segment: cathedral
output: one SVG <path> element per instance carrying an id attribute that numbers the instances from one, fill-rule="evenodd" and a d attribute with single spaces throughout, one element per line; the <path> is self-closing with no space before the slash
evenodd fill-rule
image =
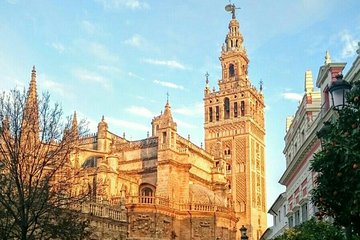
<path id="1" fill-rule="evenodd" d="M 218 83 L 218 89 L 210 89 L 207 75 L 204 93 L 204 112 L 205 146 L 200 147 L 178 134 L 177 125 L 173 118 L 169 101 L 167 101 L 161 114 L 152 119 L 152 132 L 147 138 L 135 141 L 130 140 L 111 131 L 104 116 L 98 124 L 97 133 L 79 137 L 76 148 L 70 156 L 70 162 L 81 169 L 80 181 L 91 188 L 92 198 L 80 208 L 83 213 L 88 215 L 91 220 L 91 225 L 98 231 L 93 235 L 93 239 L 127 239 L 131 240 L 160 239 L 191 239 L 195 240 L 206 239 L 240 239 L 240 228 L 245 225 L 249 239 L 257 240 L 267 227 L 266 216 L 265 146 L 264 99 L 261 85 L 259 91 L 252 85 L 248 77 L 248 68 L 249 60 L 243 44 L 243 39 L 235 13 L 235 7 L 233 4 L 232 17 L 229 23 L 225 42 L 221 50 L 220 60 L 222 75 Z M 36 73 L 34 68 L 30 87 L 36 92 Z M 75 112 L 71 130 L 77 132 L 77 120 Z"/>

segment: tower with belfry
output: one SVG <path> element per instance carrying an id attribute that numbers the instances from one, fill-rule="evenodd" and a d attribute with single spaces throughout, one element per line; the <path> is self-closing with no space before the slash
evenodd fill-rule
<path id="1" fill-rule="evenodd" d="M 246 50 L 243 45 L 243 37 L 240 31 L 239 22 L 236 18 L 234 5 L 229 4 L 228 7 L 233 14 L 228 26 L 229 30 L 226 36 L 219 59 L 221 64 L 222 73 L 218 85 L 218 90 L 209 88 L 209 75 L 206 73 L 206 84 L 204 92 L 204 119 L 205 145 L 206 151 L 211 153 L 217 159 L 224 159 L 223 163 L 219 161 L 216 165 L 225 165 L 228 193 L 228 199 L 234 206 L 236 215 L 239 219 L 238 228 L 243 225 L 247 228 L 250 239 L 259 239 L 267 227 L 266 206 L 265 150 L 264 101 L 262 90 L 262 81 L 258 91 L 252 84 L 248 76 L 248 68 L 249 60 Z"/>

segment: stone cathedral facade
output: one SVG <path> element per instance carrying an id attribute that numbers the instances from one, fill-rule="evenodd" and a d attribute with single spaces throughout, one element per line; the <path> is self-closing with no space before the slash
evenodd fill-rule
<path id="1" fill-rule="evenodd" d="M 243 225 L 248 229 L 248 236 L 253 240 L 259 239 L 266 227 L 264 141 L 264 99 L 262 93 L 252 86 L 247 75 L 249 59 L 243 46 L 243 39 L 239 29 L 239 24 L 234 13 L 229 25 L 229 30 L 220 57 L 222 72 L 218 91 L 210 90 L 207 81 L 204 94 L 205 122 L 205 149 L 194 144 L 190 140 L 179 135 L 177 131 L 177 125 L 172 116 L 170 103 L 166 102 L 163 112 L 152 120 L 152 132 L 147 138 L 135 141 L 130 140 L 111 131 L 104 117 L 99 121 L 97 132 L 86 136 L 78 136 L 78 126 L 76 114 L 74 114 L 71 128 L 66 131 L 77 137 L 76 147 L 69 157 L 69 163 L 81 173 L 73 187 L 75 192 L 85 188 L 91 194 L 89 201 L 76 208 L 90 219 L 93 230 L 92 239 L 126 239 L 130 240 L 165 239 L 199 240 L 203 239 L 232 240 L 240 238 L 239 228 Z M 29 89 L 29 96 L 36 96 L 36 71 L 34 67 Z"/>
<path id="2" fill-rule="evenodd" d="M 205 149 L 215 157 L 216 164 L 225 168 L 228 192 L 228 197 L 233 202 L 236 215 L 240 220 L 238 225 L 245 225 L 250 231 L 251 239 L 259 239 L 267 225 L 266 212 L 265 149 L 264 102 L 261 86 L 259 91 L 252 85 L 248 78 L 248 67 L 249 61 L 246 50 L 243 46 L 243 37 L 240 31 L 238 22 L 234 13 L 229 25 L 229 30 L 219 58 L 221 63 L 222 75 L 218 83 L 218 92 L 214 88 L 210 90 L 207 78 L 204 94 L 205 118 Z"/>

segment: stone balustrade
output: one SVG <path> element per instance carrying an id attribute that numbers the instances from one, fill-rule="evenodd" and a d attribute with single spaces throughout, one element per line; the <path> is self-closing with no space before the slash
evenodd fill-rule
<path id="1" fill-rule="evenodd" d="M 135 204 L 139 206 L 144 206 L 148 205 L 149 206 L 153 205 L 166 207 L 170 208 L 174 210 L 183 211 L 189 211 L 212 212 L 226 212 L 228 213 L 232 211 L 231 207 L 222 206 L 215 204 L 192 203 L 182 203 L 170 201 L 168 198 L 157 197 L 141 196 L 130 196 L 132 197 L 127 197 L 125 203 L 128 204 Z M 111 203 L 118 202 L 118 200 L 114 200 L 116 201 L 110 201 Z"/>
<path id="2" fill-rule="evenodd" d="M 74 208 L 81 211 L 82 213 L 103 218 L 106 218 L 117 221 L 127 221 L 127 215 L 125 209 L 118 206 L 119 207 L 117 207 L 113 205 L 100 203 L 92 202 L 88 202 L 80 205 L 81 206 L 74 205 Z"/>

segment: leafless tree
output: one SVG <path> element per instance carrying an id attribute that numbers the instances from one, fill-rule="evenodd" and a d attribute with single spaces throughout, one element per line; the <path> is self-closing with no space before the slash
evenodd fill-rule
<path id="1" fill-rule="evenodd" d="M 35 80 L 36 75 L 35 68 L 28 92 L 16 90 L 0 94 L 0 212 L 0 239 L 84 239 L 87 235 L 87 222 L 74 209 L 87 197 L 88 193 L 78 188 L 76 180 L 80 170 L 76 157 L 69 157 L 76 152 L 79 136 L 83 135 L 86 125 L 82 120 L 78 125 L 75 117 L 64 118 L 62 108 L 57 104 L 51 105 L 49 96 L 46 92 L 38 99 Z"/>

